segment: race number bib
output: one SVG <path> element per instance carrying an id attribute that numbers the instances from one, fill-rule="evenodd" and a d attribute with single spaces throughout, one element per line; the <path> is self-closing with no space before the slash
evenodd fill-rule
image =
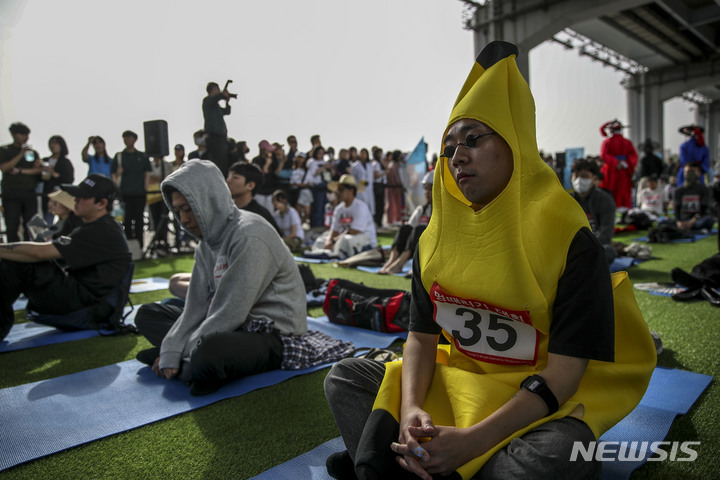
<path id="1" fill-rule="evenodd" d="M 681 211 L 683 215 L 690 216 L 699 213 L 701 209 L 701 198 L 699 194 L 687 194 L 682 196 L 681 201 Z"/>
<path id="2" fill-rule="evenodd" d="M 531 324 L 529 312 L 504 309 L 482 301 L 457 297 L 444 292 L 436 282 L 431 289 L 431 299 L 434 305 L 434 318 L 437 324 L 452 336 L 456 347 L 467 356 L 476 360 L 503 365 L 532 365 L 536 363 L 540 334 Z"/>

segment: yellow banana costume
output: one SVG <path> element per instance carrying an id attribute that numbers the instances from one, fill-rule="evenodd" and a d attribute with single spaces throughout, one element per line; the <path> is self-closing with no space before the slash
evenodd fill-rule
<path id="1" fill-rule="evenodd" d="M 512 149 L 514 168 L 509 183 L 496 198 L 481 209 L 474 208 L 459 190 L 444 158 L 439 162 L 435 172 L 433 192 L 433 216 L 420 241 L 418 250 L 422 283 L 435 305 L 437 315 L 441 308 L 479 309 L 503 319 L 495 329 L 514 331 L 514 347 L 509 349 L 498 340 L 495 345 L 468 346 L 463 329 L 452 330 L 442 323 L 443 333 L 450 342 L 443 364 L 438 363 L 423 409 L 432 416 L 434 424 L 461 427 L 474 425 L 502 406 L 516 394 L 523 379 L 544 369 L 547 365 L 549 332 L 558 282 L 564 271 L 569 247 L 577 232 L 588 225 L 585 214 L 575 200 L 563 190 L 555 174 L 540 158 L 536 143 L 534 102 L 530 91 L 515 62 L 516 48 L 504 42 L 493 42 L 478 57 L 455 103 L 447 127 L 464 118 L 481 121 L 498 133 Z M 610 363 L 591 360 L 576 394 L 555 413 L 538 421 L 515 433 L 486 453 L 459 468 L 455 476 L 469 479 L 499 449 L 508 444 L 510 440 L 545 422 L 569 415 L 581 403 L 584 407 L 584 420 L 598 437 L 629 413 L 639 402 L 647 387 L 656 361 L 655 349 L 625 272 L 612 276 L 615 318 L 615 361 Z M 372 412 L 386 411 L 399 423 L 402 361 L 389 364 Z"/>

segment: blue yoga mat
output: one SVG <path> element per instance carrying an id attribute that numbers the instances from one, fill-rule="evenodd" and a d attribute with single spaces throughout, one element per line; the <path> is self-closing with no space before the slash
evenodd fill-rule
<path id="1" fill-rule="evenodd" d="M 95 330 L 67 331 L 59 330 L 53 327 L 32 322 L 14 324 L 11 330 L 6 338 L 0 342 L 0 353 L 8 352 L 54 344 L 94 337 L 100 334 Z M 134 317 L 138 309 L 134 309 L 125 320 L 125 324 L 134 324 Z M 125 307 L 124 313 L 129 312 L 131 307 Z"/>
<path id="2" fill-rule="evenodd" d="M 108 436 L 128 430 L 261 388 L 279 383 L 292 377 L 325 368 L 327 364 L 301 370 L 277 370 L 244 378 L 231 383 L 212 394 L 200 397 L 191 397 L 188 387 L 180 381 L 169 381 L 156 377 L 147 366 L 135 360 L 124 362 L 51 379 L 0 390 L 0 447 L 0 470 Z M 353 341 L 356 347 L 370 347 L 381 348 L 389 346 L 398 336 L 329 323 L 325 318 L 316 319 L 308 318 L 308 327 L 347 341 Z"/>
<path id="3" fill-rule="evenodd" d="M 327 457 L 334 453 L 342 451 L 346 449 L 341 437 L 337 437 L 325 443 L 306 453 L 274 467 L 250 479 L 251 480 L 296 480 L 300 479 L 307 480 L 332 480 L 332 478 L 328 475 L 325 464 Z"/>
<path id="4" fill-rule="evenodd" d="M 302 262 L 314 264 L 320 264 L 336 262 L 338 260 L 336 259 L 315 258 L 299 257 L 294 257 L 294 258 L 296 262 Z"/>
<path id="5" fill-rule="evenodd" d="M 403 265 L 401 272 L 395 273 L 391 275 L 404 277 L 405 276 L 412 271 L 412 258 Z M 370 273 L 374 273 L 377 274 L 381 267 L 358 266 L 357 269 L 358 270 Z"/>
<path id="6" fill-rule="evenodd" d="M 630 257 L 622 256 L 624 257 L 616 257 L 610 265 L 610 269 L 611 273 L 620 271 L 625 270 L 644 261 L 648 259 L 641 259 Z"/>
<path id="7" fill-rule="evenodd" d="M 610 442 L 647 442 L 646 445 L 652 442 L 661 441 L 665 438 L 676 416 L 680 414 L 686 414 L 711 381 L 713 377 L 692 372 L 661 367 L 656 367 L 647 390 L 639 405 L 626 417 L 602 436 L 600 440 Z M 632 472 L 644 464 L 654 453 L 647 448 L 646 456 L 636 461 L 613 461 L 603 462 L 603 480 L 626 480 Z M 637 443 L 640 449 L 642 443 Z"/>
<path id="8" fill-rule="evenodd" d="M 686 414 L 710 382 L 712 377 L 686 371 L 657 367 L 654 372 L 647 390 L 639 405 L 627 416 L 601 437 L 601 441 L 614 442 L 631 441 L 646 442 L 663 441 L 676 415 Z M 292 480 L 301 478 L 315 480 L 331 480 L 325 469 L 325 461 L 329 455 L 346 449 L 342 439 L 337 437 L 308 452 L 264 472 L 250 480 Z M 648 456 L 639 462 L 603 461 L 603 480 L 626 480 L 632 472 L 646 462 L 653 452 L 648 452 Z"/>
<path id="9" fill-rule="evenodd" d="M 684 238 L 671 240 L 670 244 L 671 243 L 692 243 L 699 240 L 703 239 L 707 237 L 711 234 L 718 234 L 718 229 L 712 229 L 709 234 L 697 233 L 693 234 L 693 238 Z M 636 241 L 647 242 L 648 240 L 647 235 L 642 237 L 634 238 L 631 240 Z"/>

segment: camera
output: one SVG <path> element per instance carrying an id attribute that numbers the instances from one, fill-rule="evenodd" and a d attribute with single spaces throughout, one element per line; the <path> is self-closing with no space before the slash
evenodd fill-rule
<path id="1" fill-rule="evenodd" d="M 228 90 L 229 84 L 233 83 L 233 80 L 228 79 L 226 82 L 226 83 L 223 90 L 226 91 Z M 237 99 L 238 95 L 237 94 L 229 93 L 228 91 L 229 98 Z"/>

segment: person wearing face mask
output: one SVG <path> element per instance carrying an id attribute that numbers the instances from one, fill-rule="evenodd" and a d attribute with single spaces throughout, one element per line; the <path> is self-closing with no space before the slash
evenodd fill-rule
<path id="1" fill-rule="evenodd" d="M 686 230 L 710 230 L 714 224 L 714 220 L 709 210 L 711 190 L 700 182 L 700 178 L 702 171 L 702 167 L 700 163 L 696 162 L 684 166 L 683 170 L 684 176 L 684 184 L 680 187 L 676 189 L 674 199 L 674 208 L 676 224 L 678 228 Z"/>
<path id="2" fill-rule="evenodd" d="M 206 132 L 203 130 L 198 130 L 193 134 L 193 138 L 194 144 L 198 147 L 197 150 L 190 152 L 188 156 L 188 160 L 199 159 L 209 159 L 206 144 Z"/>
<path id="3" fill-rule="evenodd" d="M 581 206 L 587 217 L 593 232 L 605 250 L 609 264 L 615 259 L 616 253 L 611 244 L 614 231 L 614 224 L 616 207 L 613 197 L 601 189 L 596 187 L 600 171 L 595 161 L 580 159 L 572 166 L 572 175 L 573 197 Z"/>

